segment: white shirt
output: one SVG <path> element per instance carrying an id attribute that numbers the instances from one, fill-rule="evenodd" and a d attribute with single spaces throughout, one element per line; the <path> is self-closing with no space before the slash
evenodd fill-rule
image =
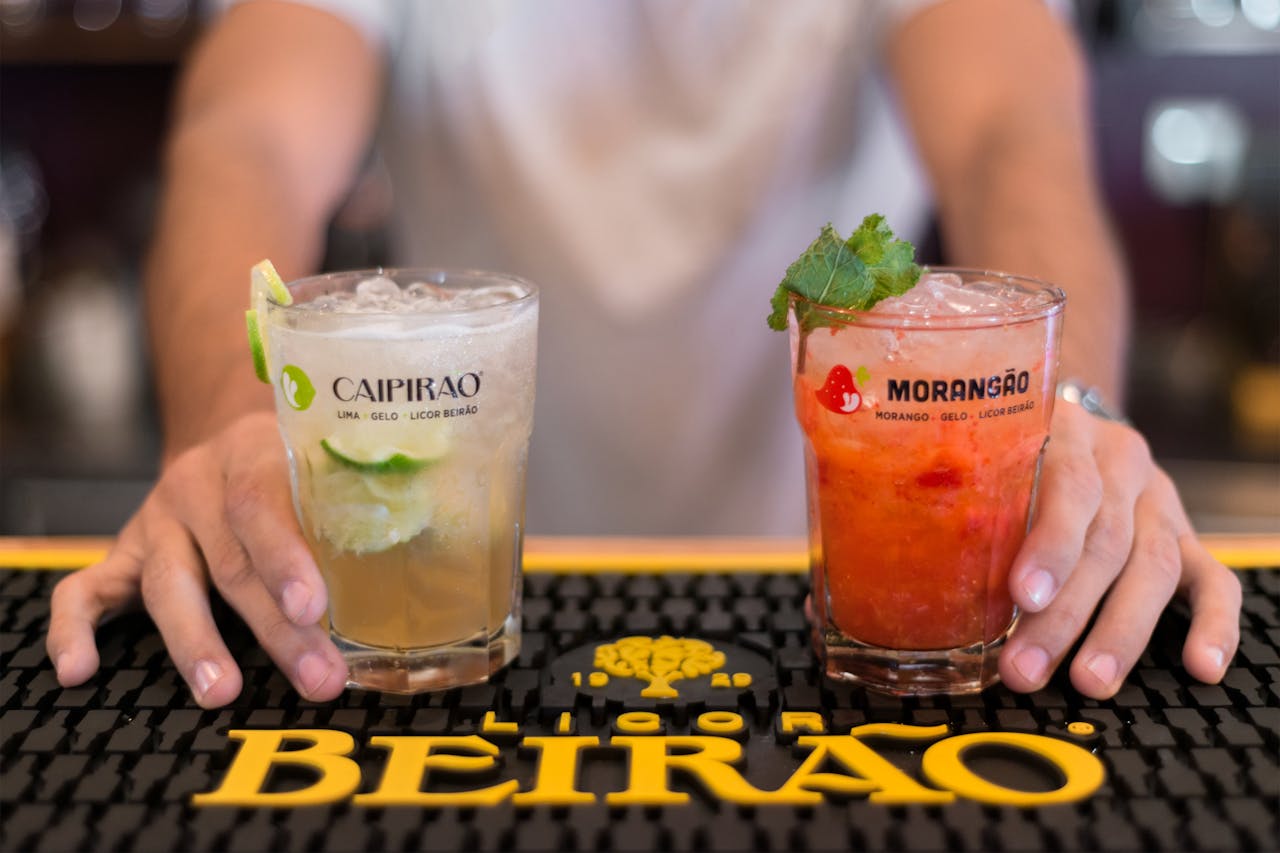
<path id="1" fill-rule="evenodd" d="M 518 273 L 540 285 L 542 296 L 537 402 L 529 472 L 528 531 L 543 534 L 796 534 L 804 531 L 803 451 L 792 409 L 787 338 L 765 326 L 770 295 L 786 268 L 830 220 L 846 235 L 869 212 L 882 212 L 901 235 L 913 237 L 925 220 L 926 193 L 875 67 L 887 27 L 927 1 L 881 2 L 698 0 L 431 0 L 306 0 L 346 18 L 385 50 L 391 62 L 381 141 L 394 183 L 397 208 L 392 228 L 397 265 L 480 267 Z"/>

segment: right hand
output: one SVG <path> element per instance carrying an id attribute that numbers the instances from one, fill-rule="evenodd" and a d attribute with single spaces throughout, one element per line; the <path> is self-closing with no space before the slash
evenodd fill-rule
<path id="1" fill-rule="evenodd" d="M 209 580 L 244 620 L 266 652 L 304 698 L 314 701 L 333 700 L 345 688 L 347 665 L 320 622 L 327 606 L 327 593 L 318 568 L 304 540 L 292 505 L 286 457 L 273 413 L 263 412 L 242 416 L 212 438 L 185 451 L 165 467 L 153 490 L 124 528 L 105 560 L 63 578 L 53 591 L 47 650 L 62 686 L 80 685 L 95 673 L 100 662 L 93 632 L 104 620 L 141 602 L 156 624 L 176 666 L 201 706 L 215 709 L 233 700 L 242 688 L 242 676 L 217 629 L 210 607 Z"/>

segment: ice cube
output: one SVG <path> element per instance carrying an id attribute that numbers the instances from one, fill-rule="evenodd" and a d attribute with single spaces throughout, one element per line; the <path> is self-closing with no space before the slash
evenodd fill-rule
<path id="1" fill-rule="evenodd" d="M 924 276 L 916 286 L 901 296 L 888 298 L 877 305 L 876 311 L 924 318 L 933 317 L 998 314 L 1007 310 L 1009 304 L 1010 286 L 999 282 L 978 280 L 964 283 L 959 275 L 951 273 L 932 272 Z"/>
<path id="2" fill-rule="evenodd" d="M 999 313 L 1006 304 L 1002 296 L 1008 288 L 995 282 L 981 281 L 971 281 L 967 286 L 963 286 L 959 277 L 953 274 L 939 274 L 929 276 L 924 283 L 935 304 L 936 313 L 961 315 Z"/>
<path id="3" fill-rule="evenodd" d="M 409 284 L 404 290 L 404 296 L 419 300 L 426 298 L 438 301 L 450 298 L 450 290 L 428 282 L 419 281 Z"/>
<path id="4" fill-rule="evenodd" d="M 318 296 L 308 303 L 308 309 L 318 312 L 334 312 L 347 310 L 352 302 L 352 295 L 346 292 L 339 291 Z"/>
<path id="5" fill-rule="evenodd" d="M 355 299 L 356 307 L 382 309 L 400 302 L 402 298 L 401 288 L 391 279 L 384 276 L 376 276 L 359 282 L 355 289 Z"/>
<path id="6" fill-rule="evenodd" d="M 457 292 L 430 282 L 418 281 L 410 284 L 405 288 L 403 293 L 405 306 L 409 310 L 420 312 L 445 311 L 457 309 L 455 303 Z"/>
<path id="7" fill-rule="evenodd" d="M 457 292 L 453 306 L 454 310 L 473 310 L 491 307 L 517 300 L 524 294 L 523 290 L 513 285 L 497 285 Z"/>

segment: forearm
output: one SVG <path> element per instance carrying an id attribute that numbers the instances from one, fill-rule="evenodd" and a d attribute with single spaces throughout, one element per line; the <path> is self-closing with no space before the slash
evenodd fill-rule
<path id="1" fill-rule="evenodd" d="M 948 200 L 940 207 L 941 225 L 952 261 L 958 265 L 984 267 L 1031 275 L 1061 286 L 1068 295 L 1062 347 L 1061 374 L 1099 387 L 1110 401 L 1122 402 L 1129 319 L 1129 306 L 1125 272 L 1110 233 L 1082 145 L 1069 137 L 1082 128 L 1059 128 L 1046 119 L 1040 127 L 1014 126 L 1001 130 L 1009 136 L 992 138 L 965 172 L 966 188 L 943 195 Z"/>
<path id="2" fill-rule="evenodd" d="M 211 435 L 243 413 L 271 406 L 270 389 L 256 380 L 247 346 L 244 316 L 248 303 L 248 268 L 268 254 L 286 278 L 311 270 L 319 260 L 321 223 L 304 221 L 281 200 L 289 198 L 263 156 L 236 150 L 242 143 L 211 128 L 178 133 L 170 150 L 170 180 L 165 191 L 155 241 L 147 263 L 147 304 L 151 343 L 167 458 Z"/>
<path id="3" fill-rule="evenodd" d="M 944 240 L 952 263 L 1014 272 L 1046 279 L 1062 287 L 1069 297 L 1064 324 L 1062 374 L 1098 386 L 1112 401 L 1121 401 L 1129 319 L 1126 279 L 1097 188 L 1091 154 L 1087 74 L 1078 48 L 1067 29 L 1039 4 L 1025 0 L 954 0 L 929 9 L 904 23 L 889 44 L 889 55 L 896 82 L 937 197 Z"/>
<path id="4" fill-rule="evenodd" d="M 380 57 L 354 29 L 329 15 L 296 4 L 259 2 L 237 6 L 221 19 L 195 53 L 179 89 L 174 130 L 166 152 L 165 179 L 157 228 L 146 270 L 148 315 L 167 459 L 215 433 L 243 413 L 271 406 L 269 389 L 256 381 L 246 341 L 244 312 L 248 305 L 250 266 L 268 256 L 287 279 L 314 269 L 322 253 L 325 224 L 346 190 L 370 135 L 380 81 Z"/>

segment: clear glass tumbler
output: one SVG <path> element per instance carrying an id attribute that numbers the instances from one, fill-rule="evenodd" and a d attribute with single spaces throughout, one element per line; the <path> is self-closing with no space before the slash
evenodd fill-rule
<path id="1" fill-rule="evenodd" d="M 267 306 L 266 338 L 281 432 L 287 448 L 297 515 L 329 590 L 329 631 L 349 663 L 349 686 L 388 692 L 412 693 L 480 682 L 517 656 L 520 639 L 521 568 L 527 450 L 532 428 L 539 291 L 527 281 L 503 274 L 459 270 L 408 269 L 343 272 L 291 282 L 292 304 Z"/>
<path id="2" fill-rule="evenodd" d="M 997 680 L 996 658 L 1017 617 L 1007 584 L 1010 566 L 1025 537 L 1054 398 L 1064 295 L 1056 288 L 1033 279 L 991 272 L 934 268 L 904 297 L 886 300 L 867 312 L 846 311 L 793 297 L 790 324 L 795 409 L 805 437 L 814 644 L 828 675 L 896 695 L 976 692 Z"/>

